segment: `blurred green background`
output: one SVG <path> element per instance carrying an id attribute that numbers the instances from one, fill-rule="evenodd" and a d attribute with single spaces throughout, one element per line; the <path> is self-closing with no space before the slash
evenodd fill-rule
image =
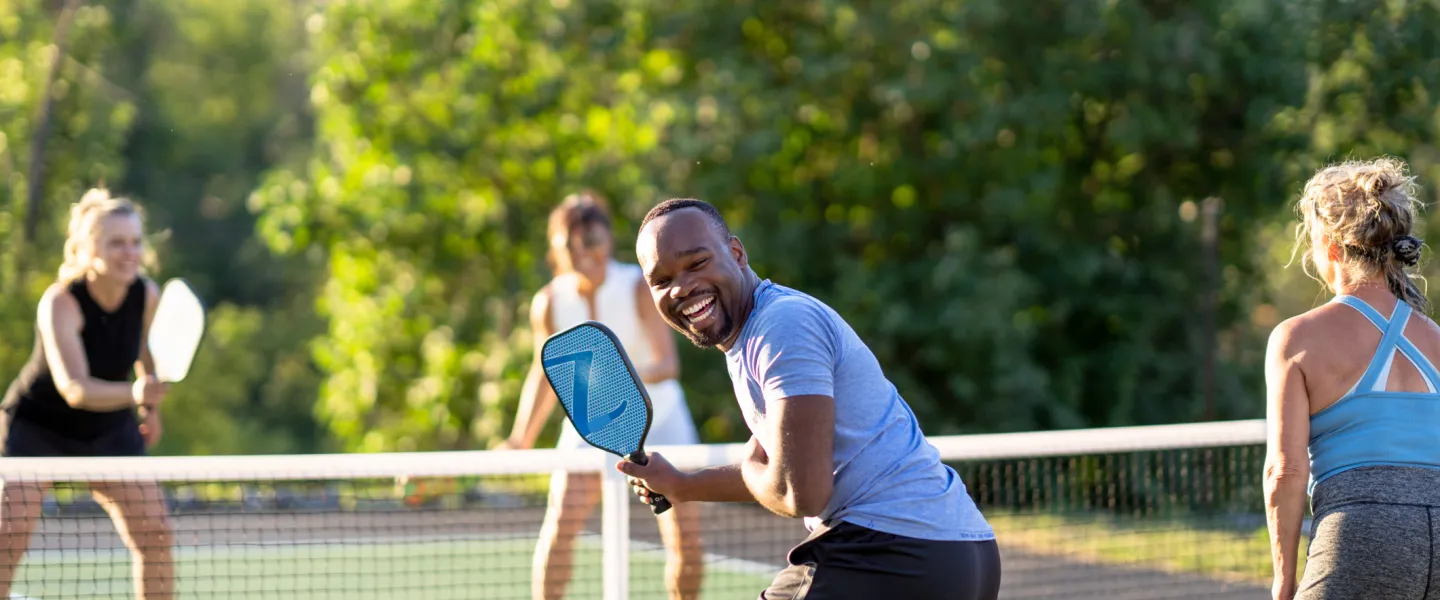
<path id="1" fill-rule="evenodd" d="M 0 0 L 0 363 L 0 376 L 12 378 L 33 346 L 35 303 L 59 266 L 68 206 L 100 182 L 145 204 L 159 262 L 155 278 L 189 278 L 213 312 L 192 376 L 168 398 L 162 455 L 486 448 L 507 433 L 532 350 L 526 317 L 530 296 L 546 281 L 544 216 L 565 194 L 588 186 L 608 195 L 617 213 L 619 257 L 632 261 L 635 224 L 651 205 L 672 195 L 705 198 L 721 208 L 747 246 L 759 274 L 814 294 L 840 311 L 872 347 L 930 435 L 1261 417 L 1263 343 L 1273 325 L 1328 298 L 1291 260 L 1293 201 L 1307 176 L 1328 162 L 1390 153 L 1409 160 L 1430 204 L 1440 179 L 1440 34 L 1435 3 L 1388 1 L 1214 0 L 1035 0 L 1021 6 L 994 0 L 640 2 L 633 0 Z M 683 380 L 705 442 L 745 439 L 721 356 L 680 342 Z"/>

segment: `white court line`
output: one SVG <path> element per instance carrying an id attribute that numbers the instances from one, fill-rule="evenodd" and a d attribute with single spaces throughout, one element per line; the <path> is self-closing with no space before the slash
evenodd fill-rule
<path id="1" fill-rule="evenodd" d="M 778 574 L 783 566 L 765 564 L 760 562 L 745 559 L 741 559 L 707 552 L 703 554 L 703 560 L 706 565 L 717 564 L 723 564 L 727 569 L 747 574 L 772 576 Z M 651 552 L 664 553 L 664 545 L 649 542 L 631 539 L 632 554 L 637 550 L 644 552 Z"/>

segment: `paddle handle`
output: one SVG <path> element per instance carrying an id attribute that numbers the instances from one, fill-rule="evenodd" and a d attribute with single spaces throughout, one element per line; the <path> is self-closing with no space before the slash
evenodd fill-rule
<path id="1" fill-rule="evenodd" d="M 657 494 L 652 491 L 647 495 L 650 499 L 648 503 L 652 510 L 653 514 L 659 515 L 665 512 L 671 508 L 672 504 L 662 495 Z M 648 463 L 648 458 L 643 452 L 634 452 L 625 457 L 626 459 L 639 465 L 644 466 Z"/>

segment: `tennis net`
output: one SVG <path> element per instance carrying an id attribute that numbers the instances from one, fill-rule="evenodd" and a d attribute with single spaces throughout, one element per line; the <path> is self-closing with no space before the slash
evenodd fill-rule
<path id="1" fill-rule="evenodd" d="M 552 486 L 571 473 L 572 500 L 590 498 L 595 508 L 574 525 L 573 552 L 552 559 L 570 568 L 550 571 L 568 582 L 566 598 L 666 599 L 666 552 L 656 521 L 611 468 L 614 458 L 593 449 L 345 455 L 39 459 L 0 460 L 0 475 L 12 500 L 6 518 L 37 513 L 23 559 L 7 552 L 0 533 L 0 571 L 14 564 L 12 597 L 41 600 L 133 597 L 134 581 L 163 570 L 132 570 L 134 552 L 126 546 L 99 500 L 125 508 L 136 548 L 147 564 L 172 565 L 179 598 L 404 598 L 529 599 L 537 551 Z M 1004 598 L 1259 598 L 1268 589 L 1269 569 L 1260 491 L 1263 421 L 931 438 L 997 529 L 1004 557 Z M 748 504 L 698 504 L 698 534 L 685 538 L 686 550 L 701 558 L 701 599 L 754 599 L 784 563 L 786 551 L 806 535 L 802 525 Z M 655 448 L 689 469 L 738 460 L 739 444 Z M 42 496 L 23 493 L 42 481 L 53 489 Z"/>

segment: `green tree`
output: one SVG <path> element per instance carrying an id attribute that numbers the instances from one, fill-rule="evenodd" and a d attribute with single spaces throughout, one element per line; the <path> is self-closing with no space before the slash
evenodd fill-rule
<path id="1" fill-rule="evenodd" d="M 505 429 L 531 347 L 524 318 L 527 299 L 544 281 L 542 215 L 565 193 L 585 184 L 620 199 L 620 247 L 630 246 L 635 219 L 663 196 L 697 196 L 720 205 L 749 247 L 760 274 L 815 294 L 841 311 L 872 346 L 930 433 L 1059 428 L 1260 416 L 1260 354 L 1269 327 L 1315 289 L 1272 267 L 1293 193 L 1314 167 L 1345 154 L 1403 153 L 1427 179 L 1438 175 L 1434 138 L 1435 35 L 1424 26 L 1434 7 L 1392 2 L 1038 2 L 1019 11 L 997 1 L 727 3 L 687 0 L 661 6 L 622 0 L 586 3 L 434 2 L 328 3 L 307 19 L 315 65 L 309 95 L 318 125 L 313 151 L 302 168 L 275 170 L 251 199 L 262 237 L 276 251 L 324 256 L 320 304 L 329 327 L 314 345 L 326 377 L 317 412 L 347 449 L 372 450 L 476 446 Z M 684 347 L 682 375 L 707 441 L 743 436 L 719 356 Z"/>
<path id="2" fill-rule="evenodd" d="M 141 110 L 124 146 L 127 163 L 119 188 L 146 203 L 160 253 L 159 277 L 184 276 L 211 307 L 206 339 L 195 364 L 197 373 L 175 388 L 167 403 L 166 434 L 158 453 L 222 454 L 316 451 L 327 447 L 313 414 L 319 378 L 306 344 L 324 326 L 311 304 L 316 266 L 306 257 L 276 258 L 254 233 L 256 219 L 244 204 L 265 170 L 304 155 L 311 127 L 303 107 L 306 101 L 303 4 L 285 0 L 181 0 L 159 3 L 125 0 L 117 26 L 116 51 L 109 53 L 107 75 L 136 98 Z"/>
<path id="3" fill-rule="evenodd" d="M 319 301 L 330 327 L 315 343 L 315 353 L 327 374 L 317 409 L 333 435 L 349 450 L 367 451 L 473 447 L 507 427 L 531 349 L 525 316 L 529 298 L 543 283 L 543 216 L 564 194 L 583 184 L 601 188 L 640 207 L 658 196 L 633 157 L 653 148 L 673 109 L 646 92 L 673 83 L 678 73 L 668 52 L 646 50 L 649 20 L 644 11 L 619 3 L 539 3 L 514 0 L 451 2 L 415 1 L 328 3 L 308 19 L 317 66 L 310 94 L 317 123 L 316 151 L 302 170 L 276 170 L 250 201 L 261 214 L 260 233 L 278 252 L 323 251 L 328 265 Z"/>
<path id="4" fill-rule="evenodd" d="M 226 303 L 209 312 L 206 334 L 186 382 L 174 385 L 165 403 L 162 440 L 152 453 L 199 455 L 298 453 L 329 450 L 310 413 L 313 405 L 298 399 L 312 400 L 319 378 L 307 355 L 296 351 L 295 339 L 318 333 L 308 322 L 296 322 L 293 311 L 269 311 L 254 307 L 240 307 Z"/>
<path id="5" fill-rule="evenodd" d="M 96 85 L 98 75 L 92 67 L 111 41 L 111 13 L 103 6 L 81 6 L 73 16 L 63 53 L 55 51 L 55 26 L 60 17 L 59 6 L 26 0 L 0 0 L 0 208 L 0 290 L 0 377 L 14 377 L 34 346 L 36 305 L 45 288 L 52 283 L 62 258 L 60 248 L 68 221 L 68 208 L 87 189 L 99 181 L 114 181 L 124 165 L 120 148 L 136 114 L 135 106 L 125 98 L 111 95 Z M 36 219 L 36 238 L 25 242 L 23 228 L 28 208 L 27 174 L 37 157 L 30 155 L 32 136 L 36 131 L 52 62 L 59 61 L 60 71 L 50 92 L 53 96 L 48 137 L 43 157 L 43 189 Z"/>
<path id="6" fill-rule="evenodd" d="M 865 337 L 931 433 L 1031 429 L 1188 420 L 1202 417 L 1204 383 L 1199 375 L 1207 340 L 1232 329 L 1254 299 L 1245 291 L 1257 281 L 1247 224 L 1271 211 L 1270 201 L 1285 184 L 1274 156 L 1300 146 L 1298 137 L 1267 129 L 1274 115 L 1306 90 L 1305 65 L 1287 3 L 1223 2 L 1202 5 L 1040 2 L 1018 12 L 997 1 L 892 3 L 682 4 L 694 17 L 673 22 L 668 38 L 686 43 L 684 97 L 658 158 L 685 168 L 666 172 L 668 186 L 717 202 L 738 227 L 761 274 L 812 292 L 836 307 Z M 1214 333 L 1197 319 L 1206 288 L 1198 206 L 1209 196 L 1224 198 Z M 1217 417 L 1255 415 L 1259 407 L 1243 394 L 1257 382 L 1252 366 L 1223 361 L 1214 378 Z M 688 389 L 717 390 L 713 407 L 727 394 L 720 372 Z"/>

